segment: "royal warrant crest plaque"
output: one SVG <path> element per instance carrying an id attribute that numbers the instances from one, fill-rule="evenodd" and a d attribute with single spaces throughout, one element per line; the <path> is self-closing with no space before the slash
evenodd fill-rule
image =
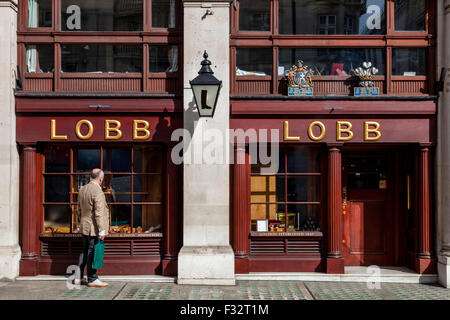
<path id="1" fill-rule="evenodd" d="M 351 70 L 355 76 L 359 78 L 359 86 L 354 88 L 354 96 L 379 96 L 380 92 L 380 88 L 374 87 L 373 76 L 378 73 L 378 69 L 372 66 L 372 62 L 363 62 L 362 67 L 358 67 L 356 70 Z"/>
<path id="2" fill-rule="evenodd" d="M 313 70 L 304 64 L 303 61 L 299 60 L 296 65 L 293 65 L 290 70 L 287 77 L 288 81 L 288 96 L 313 96 Z"/>

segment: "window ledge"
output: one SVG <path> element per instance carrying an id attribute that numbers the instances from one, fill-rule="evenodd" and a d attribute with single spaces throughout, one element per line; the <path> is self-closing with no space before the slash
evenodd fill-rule
<path id="1" fill-rule="evenodd" d="M 250 236 L 255 238 L 260 237 L 315 237 L 320 238 L 318 237 L 323 237 L 323 233 L 319 231 L 297 231 L 277 232 L 263 232 L 251 231 Z"/>
<path id="2" fill-rule="evenodd" d="M 155 232 L 151 233 L 116 233 L 110 234 L 106 236 L 106 239 L 125 238 L 161 238 L 163 237 L 163 233 L 159 232 Z M 83 236 L 79 233 L 46 233 L 44 232 L 40 234 L 40 238 L 80 238 Z"/>

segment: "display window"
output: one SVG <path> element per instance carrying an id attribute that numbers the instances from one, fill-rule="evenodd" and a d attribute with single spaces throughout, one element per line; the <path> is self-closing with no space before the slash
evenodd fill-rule
<path id="1" fill-rule="evenodd" d="M 44 157 L 43 188 L 44 192 L 43 203 L 43 233 L 79 233 L 79 214 L 77 204 L 79 189 L 90 181 L 89 173 L 94 168 L 101 168 L 105 174 L 103 188 L 110 211 L 110 233 L 149 233 L 162 231 L 162 207 L 163 203 L 162 190 L 162 148 L 158 146 L 128 145 L 118 146 L 73 146 L 66 144 L 50 144 L 44 146 Z"/>
<path id="2" fill-rule="evenodd" d="M 250 199 L 252 231 L 269 232 L 310 231 L 321 231 L 320 221 L 321 199 L 321 148 L 309 146 L 284 146 L 280 148 L 279 169 L 277 173 L 272 175 L 261 175 L 261 164 L 252 164 L 251 169 L 251 194 Z"/>

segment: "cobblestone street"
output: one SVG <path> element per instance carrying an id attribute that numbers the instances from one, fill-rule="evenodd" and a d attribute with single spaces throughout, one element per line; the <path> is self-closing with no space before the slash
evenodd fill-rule
<path id="1" fill-rule="evenodd" d="M 83 285 L 78 289 L 68 289 L 64 281 L 28 281 L 0 282 L 0 300 L 15 299 L 74 300 L 450 300 L 450 290 L 435 284 L 382 283 L 380 289 L 369 289 L 366 283 L 346 282 L 312 282 L 290 281 L 242 281 L 237 282 L 237 286 L 199 286 L 179 285 L 171 283 L 125 282 L 113 281 L 107 288 L 91 288 Z"/>

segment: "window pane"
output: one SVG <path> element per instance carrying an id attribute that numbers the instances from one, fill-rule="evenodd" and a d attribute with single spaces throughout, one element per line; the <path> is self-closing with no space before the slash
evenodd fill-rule
<path id="1" fill-rule="evenodd" d="M 135 175 L 133 181 L 134 202 L 162 202 L 161 185 L 161 176 L 159 175 L 147 174 L 149 175 Z"/>
<path id="2" fill-rule="evenodd" d="M 143 30 L 143 4 L 142 0 L 112 0 L 102 1 L 80 0 L 61 0 L 62 28 L 63 31 L 139 31 Z"/>
<path id="3" fill-rule="evenodd" d="M 133 225 L 135 229 L 141 227 L 143 233 L 158 232 L 162 232 L 162 210 L 161 205 L 135 205 L 133 208 Z"/>
<path id="4" fill-rule="evenodd" d="M 156 73 L 169 72 L 167 73 L 178 72 L 178 46 L 149 46 L 149 72 Z"/>
<path id="5" fill-rule="evenodd" d="M 287 173 L 320 173 L 320 148 L 304 147 L 286 147 L 282 149 L 282 154 L 287 154 Z"/>
<path id="6" fill-rule="evenodd" d="M 100 168 L 101 163 L 100 162 L 100 150 L 98 149 L 80 149 L 76 150 L 76 161 L 74 164 L 74 171 L 77 172 L 89 172 L 93 169 L 96 168 Z"/>
<path id="7" fill-rule="evenodd" d="M 63 175 L 58 175 L 56 176 L 45 176 L 45 202 L 70 202 L 70 177 Z"/>
<path id="8" fill-rule="evenodd" d="M 72 215 L 71 207 L 68 205 L 45 205 L 44 224 L 44 232 L 68 233 L 70 232 L 70 223 Z"/>
<path id="9" fill-rule="evenodd" d="M 127 233 L 131 233 L 131 205 L 110 205 L 111 223 L 110 222 L 112 232 Z"/>
<path id="10" fill-rule="evenodd" d="M 253 223 L 252 229 L 256 231 L 256 228 L 254 227 L 256 223 L 255 219 L 267 219 L 270 221 L 276 221 L 279 213 L 283 213 L 285 212 L 284 207 L 285 209 L 284 205 L 280 204 L 252 204 L 251 207 L 251 215 L 252 225 Z"/>
<path id="11" fill-rule="evenodd" d="M 270 0 L 239 0 L 239 30 L 244 31 L 270 31 Z"/>
<path id="12" fill-rule="evenodd" d="M 263 176 L 251 176 L 251 202 L 285 202 L 285 191 L 284 176 L 272 176 L 267 175 Z"/>
<path id="13" fill-rule="evenodd" d="M 387 167 L 386 162 L 384 158 L 379 158 L 371 157 L 365 158 L 357 157 L 353 157 L 348 159 L 346 163 L 347 177 L 347 185 L 348 189 L 383 189 L 386 187 Z"/>
<path id="14" fill-rule="evenodd" d="M 52 28 L 52 0 L 28 0 L 28 28 Z"/>
<path id="15" fill-rule="evenodd" d="M 103 170 L 113 172 L 131 172 L 131 149 L 113 149 L 108 148 L 103 150 Z"/>
<path id="16" fill-rule="evenodd" d="M 131 175 L 112 175 L 106 174 L 105 177 L 104 185 L 107 189 L 106 193 L 107 203 L 116 203 L 131 202 Z"/>
<path id="17" fill-rule="evenodd" d="M 287 208 L 288 213 L 287 226 L 287 231 L 320 231 L 320 223 L 318 219 L 319 215 L 318 216 L 319 205 L 288 205 Z"/>
<path id="18" fill-rule="evenodd" d="M 53 45 L 36 44 L 34 45 L 26 45 L 26 62 L 27 72 L 34 73 L 50 73 L 54 71 L 54 56 Z"/>
<path id="19" fill-rule="evenodd" d="M 394 48 L 392 51 L 393 58 L 392 65 L 392 75 L 413 76 L 426 75 L 426 48 Z"/>
<path id="20" fill-rule="evenodd" d="M 73 190 L 78 193 L 81 188 L 82 187 L 90 182 L 90 175 L 74 175 L 73 178 Z M 76 202 L 76 200 L 78 199 L 74 198 L 74 202 Z"/>
<path id="21" fill-rule="evenodd" d="M 152 0 L 152 28 L 175 28 L 175 0 Z"/>
<path id="22" fill-rule="evenodd" d="M 319 176 L 287 176 L 287 202 L 318 202 L 319 200 L 318 192 L 319 180 Z"/>
<path id="23" fill-rule="evenodd" d="M 61 60 L 62 72 L 72 72 L 105 73 L 109 72 L 124 73 L 138 73 L 142 72 L 142 50 L 141 46 L 135 45 L 105 45 L 88 44 L 84 45 L 62 45 Z"/>
<path id="24" fill-rule="evenodd" d="M 70 149 L 69 145 L 47 145 L 44 150 L 45 162 L 45 172 L 52 173 L 61 173 L 70 171 Z"/>
<path id="25" fill-rule="evenodd" d="M 425 30 L 425 22 L 426 0 L 395 0 L 395 31 L 421 31 Z"/>
<path id="26" fill-rule="evenodd" d="M 323 35 L 332 34 L 347 34 L 374 35 L 383 34 L 385 30 L 385 0 L 346 1 L 324 0 L 320 1 L 298 0 L 279 0 L 279 30 L 280 34 L 319 34 Z"/>
<path id="27" fill-rule="evenodd" d="M 322 76 L 326 75 L 347 76 L 351 75 L 351 70 L 361 66 L 363 62 L 370 61 L 379 70 L 377 75 L 383 75 L 385 67 L 383 49 L 336 49 L 332 48 L 322 49 L 309 49 L 283 48 L 279 50 L 279 65 L 278 76 L 287 75 L 292 65 L 296 64 L 298 60 L 302 60 L 306 65 L 313 69 L 316 75 Z"/>
<path id="28" fill-rule="evenodd" d="M 133 150 L 134 153 L 133 158 L 133 171 L 137 173 L 160 173 L 161 171 L 162 157 L 162 153 L 160 148 L 140 146 L 135 146 Z"/>
<path id="29" fill-rule="evenodd" d="M 241 76 L 249 75 L 258 76 L 272 75 L 272 48 L 237 48 L 236 53 L 237 58 L 236 65 L 236 75 Z"/>

